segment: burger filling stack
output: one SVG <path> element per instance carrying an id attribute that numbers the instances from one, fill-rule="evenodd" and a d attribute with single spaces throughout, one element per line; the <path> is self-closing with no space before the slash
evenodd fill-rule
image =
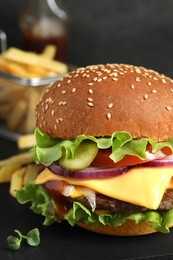
<path id="1" fill-rule="evenodd" d="M 173 80 L 152 70 L 125 64 L 100 64 L 78 69 L 70 73 L 62 79 L 57 80 L 48 87 L 36 108 L 36 128 L 35 133 L 36 145 L 32 150 L 36 164 L 38 175 L 35 181 L 30 183 L 17 192 L 17 198 L 20 203 L 31 202 L 31 207 L 34 212 L 45 216 L 44 224 L 50 224 L 56 221 L 67 220 L 72 226 L 77 225 L 90 231 L 112 235 L 140 235 L 158 232 L 168 233 L 170 228 L 173 224 L 173 103 Z"/>

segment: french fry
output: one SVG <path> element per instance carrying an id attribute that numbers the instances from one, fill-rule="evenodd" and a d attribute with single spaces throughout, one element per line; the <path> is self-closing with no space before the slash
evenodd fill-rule
<path id="1" fill-rule="evenodd" d="M 32 133 L 34 131 L 35 127 L 35 110 L 36 106 L 38 103 L 40 99 L 40 94 L 37 89 L 30 89 L 28 92 L 27 97 L 28 95 L 27 104 L 27 111 L 25 116 L 25 120 L 22 124 L 20 128 L 21 132 L 24 133 Z"/>
<path id="2" fill-rule="evenodd" d="M 16 195 L 16 191 L 22 188 L 23 186 L 23 179 L 26 169 L 26 167 L 22 167 L 24 168 L 21 168 L 15 171 L 12 176 L 11 179 L 9 192 L 14 198 Z"/>
<path id="3" fill-rule="evenodd" d="M 0 112 L 0 117 L 3 119 L 7 118 L 9 114 L 13 108 L 14 104 L 13 104 L 9 102 L 8 102 L 4 104 L 0 104 L 1 107 Z"/>
<path id="4" fill-rule="evenodd" d="M 34 134 L 29 134 L 27 135 L 20 135 L 17 141 L 18 148 L 21 149 L 27 149 L 32 147 L 36 144 L 35 139 L 35 138 Z"/>
<path id="5" fill-rule="evenodd" d="M 45 77 L 49 75 L 49 71 L 43 68 L 38 66 L 28 65 L 27 66 L 27 70 L 30 78 L 31 77 L 38 77 L 42 78 L 40 77 Z"/>
<path id="6" fill-rule="evenodd" d="M 68 69 L 67 65 L 61 62 L 52 60 L 48 58 L 41 55 L 40 56 L 34 53 L 28 53 L 19 49 L 15 48 L 10 48 L 2 54 L 2 57 L 10 61 L 34 66 L 38 66 L 46 69 L 54 71 L 58 74 L 63 74 L 67 73 Z"/>
<path id="7" fill-rule="evenodd" d="M 24 90 L 19 88 L 13 88 L 6 86 L 2 83 L 2 87 L 3 86 L 5 87 L 0 88 L 0 116 L 4 118 L 8 116 L 11 110 L 21 98 L 22 100 L 24 96 Z M 1 85 L 1 81 L 0 83 Z"/>
<path id="8" fill-rule="evenodd" d="M 16 191 L 17 190 L 21 188 L 29 182 L 35 179 L 37 174 L 34 162 L 32 156 L 29 152 L 28 152 L 20 154 L 16 155 L 15 155 L 8 158 L 0 161 L 0 183 L 10 183 L 9 193 L 13 196 L 15 197 Z"/>
<path id="9" fill-rule="evenodd" d="M 19 85 L 13 82 L 0 78 L 0 116 L 5 122 L 7 129 L 21 134 L 26 134 L 33 133 L 35 126 L 35 108 L 40 99 L 42 93 L 45 86 L 37 88 L 33 88 L 29 86 L 25 86 Z M 68 71 L 68 66 L 61 62 L 53 60 L 54 57 L 57 50 L 55 46 L 50 44 L 46 46 L 44 50 L 41 54 L 37 54 L 32 52 L 28 52 L 12 47 L 8 49 L 0 55 L 0 71 L 2 71 L 13 75 L 22 78 L 30 79 L 31 78 L 40 78 L 66 74 Z M 42 91 L 38 90 L 42 87 Z"/>
<path id="10" fill-rule="evenodd" d="M 25 171 L 23 179 L 23 186 L 24 186 L 28 183 L 36 178 L 37 174 L 36 170 L 35 165 L 33 165 L 29 164 L 28 166 L 27 164 Z"/>
<path id="11" fill-rule="evenodd" d="M 7 125 L 8 129 L 12 130 L 10 131 L 15 131 L 18 127 L 21 122 L 22 119 L 25 115 L 27 107 L 27 104 L 25 100 L 22 100 L 18 101 L 13 110 L 10 114 L 8 118 L 7 119 Z"/>
<path id="12" fill-rule="evenodd" d="M 30 152 L 26 152 L 24 153 L 23 153 L 16 155 L 10 157 L 6 159 L 0 161 L 0 167 L 4 167 L 6 166 L 15 164 L 20 165 L 26 165 L 33 162 L 33 158 Z"/>
<path id="13" fill-rule="evenodd" d="M 25 77 L 24 78 L 28 76 L 27 69 L 26 71 L 25 67 L 20 64 L 16 63 L 18 62 L 11 61 L 4 59 L 1 57 L 0 60 L 0 69 L 5 72 L 6 72 L 15 76 L 21 77 Z"/>
<path id="14" fill-rule="evenodd" d="M 50 44 L 48 44 L 44 49 L 42 54 L 41 55 L 51 59 L 54 59 L 57 49 L 58 48 L 54 45 Z"/>
<path id="15" fill-rule="evenodd" d="M 20 168 L 20 164 L 11 164 L 7 165 L 3 166 L 5 167 L 0 168 L 0 183 L 7 183 L 11 181 L 11 178 L 13 174 L 16 170 Z"/>

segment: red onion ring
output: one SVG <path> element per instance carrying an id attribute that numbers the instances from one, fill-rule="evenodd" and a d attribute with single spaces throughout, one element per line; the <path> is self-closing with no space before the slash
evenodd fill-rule
<path id="1" fill-rule="evenodd" d="M 149 167 L 147 166 L 156 167 L 164 166 L 166 167 L 173 166 L 173 154 L 172 154 L 168 156 L 166 156 L 163 158 L 149 161 L 143 164 L 142 165 L 142 166 L 146 166 Z"/>
<path id="2" fill-rule="evenodd" d="M 77 171 L 73 171 L 66 169 L 65 169 L 60 166 L 56 164 L 53 164 L 47 168 L 55 174 L 57 174 L 66 177 L 75 178 L 92 179 L 114 177 L 125 173 L 131 168 L 136 167 L 134 166 L 151 167 L 159 167 L 164 166 L 166 167 L 173 166 L 173 154 L 171 155 L 163 157 L 165 158 L 158 156 L 161 158 L 154 159 L 141 164 L 136 165 L 132 166 L 108 167 L 109 168 L 103 167 L 89 167 L 83 170 Z M 37 169 L 39 173 L 40 172 L 45 168 L 45 166 L 39 165 Z"/>
<path id="3" fill-rule="evenodd" d="M 117 167 L 105 168 L 93 167 L 89 167 L 83 170 L 77 171 L 73 171 L 61 168 L 59 165 L 54 164 L 48 167 L 48 169 L 54 173 L 57 174 L 61 175 L 65 177 L 78 178 L 83 178 L 88 179 L 95 178 L 93 179 L 100 178 L 105 178 L 117 176 L 125 173 L 128 171 L 129 167 L 123 166 L 125 167 Z"/>

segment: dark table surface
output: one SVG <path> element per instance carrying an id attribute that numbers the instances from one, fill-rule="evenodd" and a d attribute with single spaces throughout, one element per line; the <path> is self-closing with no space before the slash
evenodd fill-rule
<path id="1" fill-rule="evenodd" d="M 42 225 L 43 220 L 41 216 L 36 215 L 29 209 L 29 205 L 20 205 L 14 198 L 9 195 L 9 184 L 1 184 L 0 187 L 0 260 L 12 259 L 17 260 L 33 260 L 37 259 L 41 260 L 58 259 L 58 260 L 73 259 L 89 260 L 96 259 L 100 260 L 113 259 L 173 259 L 173 230 L 168 234 L 163 234 L 157 233 L 145 236 L 131 237 L 113 237 L 91 233 L 77 227 L 72 227 L 64 222 L 47 227 Z M 24 235 L 31 229 L 36 227 L 39 228 L 41 237 L 41 244 L 37 247 L 30 247 L 23 243 L 19 251 L 12 251 L 7 248 L 7 235 L 15 235 L 14 230 L 18 228 Z M 6 140 L 0 139 L 0 159 L 16 154 L 18 150 L 15 143 Z"/>

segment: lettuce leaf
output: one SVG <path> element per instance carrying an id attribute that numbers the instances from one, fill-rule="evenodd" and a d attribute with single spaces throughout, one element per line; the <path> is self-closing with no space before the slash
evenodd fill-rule
<path id="1" fill-rule="evenodd" d="M 70 225 L 74 226 L 76 222 L 81 222 L 89 224 L 96 226 L 100 225 L 119 226 L 123 224 L 127 219 L 134 220 L 136 224 L 145 221 L 152 221 L 152 227 L 157 231 L 164 233 L 169 233 L 169 224 L 173 222 L 173 209 L 166 211 L 158 211 L 150 210 L 145 212 L 131 213 L 133 214 L 125 213 L 110 213 L 100 214 L 99 216 L 78 202 L 74 202 L 71 208 L 65 217 L 65 221 L 66 219 Z M 28 202 L 31 203 L 30 209 L 34 211 L 35 213 L 40 214 L 45 217 L 43 224 L 48 226 L 54 222 L 60 222 L 60 220 L 56 214 L 56 207 L 52 199 L 47 193 L 42 186 L 34 184 L 34 182 L 30 182 L 25 186 L 21 189 L 17 191 L 16 197 L 19 203 L 23 204 Z"/>
<path id="2" fill-rule="evenodd" d="M 54 162 L 59 160 L 62 156 L 62 153 L 68 159 L 74 158 L 75 151 L 83 140 L 88 140 L 92 141 L 96 143 L 99 149 L 104 149 L 111 148 L 112 152 L 110 155 L 110 157 L 115 163 L 122 159 L 126 155 L 133 155 L 138 157 L 143 160 L 146 158 L 146 149 L 148 144 L 150 144 L 152 148 L 152 152 L 156 153 L 164 147 L 169 147 L 173 151 L 173 138 L 171 138 L 166 141 L 158 142 L 150 138 L 133 139 L 129 132 L 116 132 L 111 135 L 113 136 L 105 137 L 96 137 L 85 135 L 78 135 L 75 139 L 71 140 L 64 140 L 60 138 L 52 138 L 47 135 L 43 134 L 39 129 L 36 129 L 35 132 L 36 146 L 32 150 L 33 156 L 36 163 L 41 163 L 47 166 L 52 164 Z"/>
<path id="3" fill-rule="evenodd" d="M 104 225 L 114 226 L 115 227 L 120 226 L 128 220 L 133 220 L 137 224 L 144 221 L 150 221 L 152 224 L 152 226 L 156 231 L 164 233 L 168 233 L 170 232 L 169 228 L 169 224 L 173 222 L 173 209 L 170 210 L 166 212 L 167 211 L 159 211 L 149 210 L 145 212 L 129 213 L 106 213 L 98 215 L 92 212 L 80 203 L 74 201 L 73 206 L 65 217 L 66 220 L 73 226 L 74 226 L 76 222 L 80 222 L 93 225 L 93 226 L 97 226 L 101 224 Z"/>
<path id="4" fill-rule="evenodd" d="M 30 209 L 34 211 L 33 212 L 37 214 L 41 214 L 44 218 L 44 220 L 43 224 L 46 225 L 50 225 L 54 222 L 59 220 L 56 214 L 56 208 L 53 200 L 44 189 L 43 187 L 39 185 L 35 185 L 34 181 L 31 181 L 25 186 L 16 192 L 16 197 L 18 201 L 20 204 L 31 203 Z"/>

